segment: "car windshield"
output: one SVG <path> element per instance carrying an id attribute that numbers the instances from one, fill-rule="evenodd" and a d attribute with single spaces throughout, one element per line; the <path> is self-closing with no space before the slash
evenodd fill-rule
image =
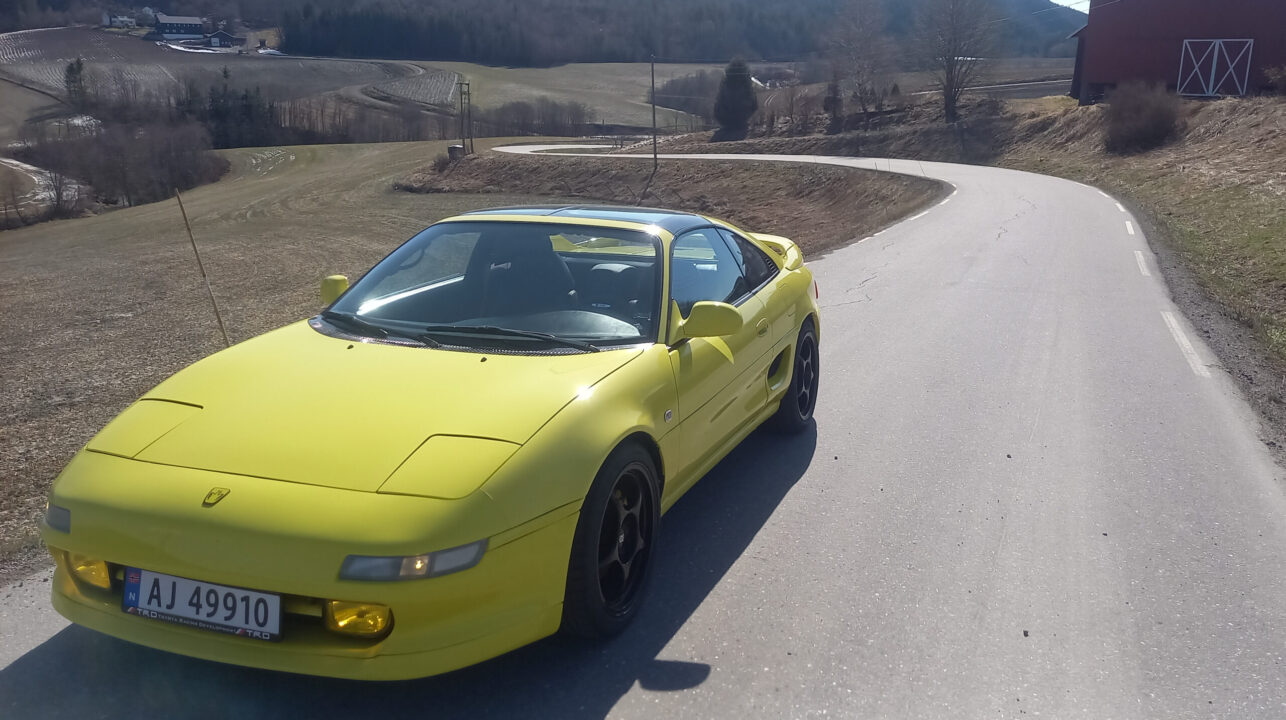
<path id="1" fill-rule="evenodd" d="M 370 330 L 405 337 L 420 334 L 450 346 L 502 345 L 519 349 L 554 344 L 568 349 L 656 341 L 659 312 L 659 243 L 654 236 L 638 231 L 585 225 L 491 221 L 446 222 L 427 228 L 380 262 L 329 309 L 335 325 L 346 331 Z"/>

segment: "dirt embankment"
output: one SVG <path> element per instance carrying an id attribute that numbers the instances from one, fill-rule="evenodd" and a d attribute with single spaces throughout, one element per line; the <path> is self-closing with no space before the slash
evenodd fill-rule
<path id="1" fill-rule="evenodd" d="M 529 157 L 506 155 L 478 155 L 467 158 L 442 174 L 429 167 L 418 170 L 396 186 L 400 189 L 415 192 L 502 192 L 569 197 L 623 204 L 643 204 L 702 213 L 724 219 L 752 231 L 791 236 L 809 256 L 868 235 L 929 204 L 943 193 L 943 186 L 937 181 L 842 168 L 795 165 L 767 162 L 733 164 L 715 161 L 664 163 L 648 188 L 647 183 L 653 165 L 645 159 L 599 158 Z"/>
<path id="2" fill-rule="evenodd" d="M 1069 178 L 1104 188 L 1130 207 L 1145 227 L 1174 298 L 1263 415 L 1270 441 L 1286 446 L 1286 98 L 1264 98 L 1182 102 L 1179 129 L 1169 144 L 1149 152 L 1125 156 L 1108 154 L 1103 147 L 1103 107 L 1079 107 L 1070 98 L 1054 97 L 1010 102 L 974 101 L 966 120 L 951 128 L 930 112 L 910 113 L 903 123 L 867 132 L 753 139 L 711 145 L 708 132 L 669 139 L 663 152 L 719 152 L 809 154 L 906 158 L 998 165 Z"/>

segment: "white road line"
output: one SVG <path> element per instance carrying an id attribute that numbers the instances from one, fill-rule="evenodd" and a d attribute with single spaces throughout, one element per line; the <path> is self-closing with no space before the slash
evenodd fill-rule
<path id="1" fill-rule="evenodd" d="M 1118 202 L 1115 204 L 1117 208 L 1120 212 L 1126 212 L 1125 208 Z"/>
<path id="2" fill-rule="evenodd" d="M 949 195 L 948 197 L 944 199 L 939 203 L 938 204 L 939 207 L 945 205 L 952 199 Z"/>
<path id="3" fill-rule="evenodd" d="M 1106 198 L 1111 199 L 1111 197 L 1106 193 L 1101 190 L 1096 189 L 1097 192 L 1101 195 Z"/>
<path id="4" fill-rule="evenodd" d="M 1161 315 L 1193 372 L 1199 376 L 1208 378 L 1211 376 L 1208 370 L 1201 362 L 1194 348 L 1172 313 L 1168 311 L 1162 311 Z"/>
<path id="5" fill-rule="evenodd" d="M 908 222 L 916 220 L 928 214 L 928 211 L 926 211 L 907 219 L 907 220 L 903 222 Z"/>
<path id="6" fill-rule="evenodd" d="M 1126 220 L 1126 228 L 1129 235 L 1133 236 L 1136 234 L 1134 226 L 1132 222 Z"/>
<path id="7" fill-rule="evenodd" d="M 1134 253 L 1138 266 L 1139 270 L 1144 277 L 1151 277 L 1151 274 L 1147 267 L 1145 259 L 1142 252 L 1135 249 Z"/>

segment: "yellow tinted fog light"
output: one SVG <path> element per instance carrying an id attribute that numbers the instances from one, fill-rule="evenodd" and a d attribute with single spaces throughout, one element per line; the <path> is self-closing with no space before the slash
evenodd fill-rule
<path id="1" fill-rule="evenodd" d="M 107 564 L 103 561 L 89 556 L 76 553 L 67 553 L 68 567 L 73 576 L 79 580 L 95 587 L 109 591 L 111 587 L 111 579 Z"/>
<path id="2" fill-rule="evenodd" d="M 383 635 L 389 628 L 392 619 L 391 610 L 387 607 L 379 604 L 337 601 L 326 601 L 324 612 L 324 619 L 327 629 L 337 633 L 369 638 Z"/>

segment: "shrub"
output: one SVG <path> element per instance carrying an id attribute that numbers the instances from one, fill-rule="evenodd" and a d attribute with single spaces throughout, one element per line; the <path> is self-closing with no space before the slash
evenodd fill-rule
<path id="1" fill-rule="evenodd" d="M 443 153 L 436 156 L 432 164 L 434 171 L 440 174 L 444 173 L 447 169 L 451 166 L 452 162 L 450 158 L 447 154 Z"/>
<path id="2" fill-rule="evenodd" d="M 1275 92 L 1280 95 L 1286 95 L 1286 65 L 1281 66 L 1266 68 L 1264 74 Z"/>
<path id="3" fill-rule="evenodd" d="M 1162 86 L 1149 86 L 1137 81 L 1123 84 L 1108 94 L 1104 140 L 1107 151 L 1122 154 L 1147 151 L 1161 146 L 1173 137 L 1178 126 L 1179 100 Z"/>

